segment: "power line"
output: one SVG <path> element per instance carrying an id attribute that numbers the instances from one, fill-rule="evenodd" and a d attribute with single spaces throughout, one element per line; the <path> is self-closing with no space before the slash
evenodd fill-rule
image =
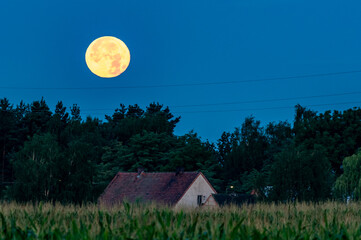
<path id="1" fill-rule="evenodd" d="M 168 106 L 173 108 L 192 107 L 210 106 L 227 105 L 237 104 L 254 103 L 271 102 L 280 101 L 297 100 L 306 99 L 321 98 L 326 97 L 341 96 L 350 95 L 361 94 L 361 90 L 357 92 L 350 92 L 335 94 L 317 95 L 301 97 L 280 98 L 270 99 L 264 99 L 256 100 L 244 101 L 226 102 L 220 103 L 200 104 L 182 105 L 170 106 Z"/>
<path id="2" fill-rule="evenodd" d="M 281 107 L 277 107 L 259 108 L 239 109 L 221 110 L 209 110 L 191 111 L 177 112 L 173 112 L 173 114 L 195 113 L 199 113 L 224 112 L 229 112 L 248 111 L 269 110 L 284 109 L 290 109 L 295 107 L 293 106 L 285 106 Z M 350 104 L 361 103 L 361 101 L 357 101 L 355 102 L 350 102 L 332 103 L 320 104 L 306 105 L 302 107 L 311 107 L 324 106 L 337 105 Z"/>
<path id="3" fill-rule="evenodd" d="M 280 107 L 276 107 L 256 108 L 237 109 L 221 110 L 208 110 L 192 111 L 172 112 L 172 114 L 178 114 L 197 113 L 206 113 L 225 112 L 231 112 L 250 111 L 255 111 L 268 110 L 287 109 L 292 109 L 295 107 L 293 106 L 281 106 Z M 361 101 L 356 101 L 354 102 L 348 102 L 332 103 L 320 104 L 304 105 L 301 106 L 305 107 L 309 107 L 326 106 L 339 105 L 350 104 L 361 103 Z M 102 115 L 106 115 L 109 113 L 92 112 L 82 111 L 79 113 L 83 114 Z M 33 112 L 42 112 L 46 110 L 36 110 L 34 111 L 30 111 Z"/>
<path id="4" fill-rule="evenodd" d="M 268 110 L 287 109 L 292 109 L 296 106 L 282 106 L 278 107 L 274 107 L 256 108 L 234 109 L 224 110 L 209 110 L 191 111 L 171 112 L 173 114 L 177 114 L 196 113 L 204 113 L 223 112 L 230 112 L 249 111 L 253 111 Z M 350 102 L 345 102 L 331 103 L 319 104 L 301 105 L 304 107 L 311 107 L 326 106 L 339 105 L 352 104 L 361 103 L 361 101 L 354 101 Z M 106 115 L 107 113 L 81 111 L 81 113 L 91 114 L 98 115 Z"/>
<path id="5" fill-rule="evenodd" d="M 199 104 L 181 105 L 171 105 L 167 107 L 171 108 L 194 107 L 212 106 L 227 105 L 239 104 L 254 103 L 271 102 L 282 101 L 297 100 L 308 99 L 319 98 L 330 97 L 341 96 L 352 95 L 361 94 L 361 91 L 357 91 L 355 92 L 336 93 L 334 94 L 317 95 L 307 96 L 296 97 L 284 98 L 264 99 L 255 100 L 243 101 L 228 102 L 216 103 Z M 82 109 L 85 110 L 95 111 L 110 110 L 116 110 L 112 108 L 96 108 L 94 109 Z"/>
<path id="6" fill-rule="evenodd" d="M 208 106 L 227 105 L 234 104 L 253 103 L 272 102 L 281 101 L 294 100 L 307 99 L 318 98 L 338 96 L 361 94 L 361 91 L 357 91 L 355 92 L 350 92 L 330 94 L 299 97 L 282 98 L 270 99 L 263 99 L 246 101 L 230 102 L 203 104 L 181 105 L 169 106 L 170 108 L 185 107 L 193 107 Z M 80 109 L 81 113 L 101 114 L 103 113 L 96 113 L 91 111 L 115 111 L 115 108 L 86 108 L 84 109 Z M 176 112 L 173 113 L 188 113 L 195 112 L 193 113 L 204 112 L 213 112 L 213 111 L 217 112 L 222 111 L 220 112 L 227 111 L 241 111 L 239 110 L 206 110 L 202 111 L 196 111 Z M 270 108 L 258 108 L 244 109 L 244 111 L 249 110 L 261 110 L 289 108 L 294 108 L 292 107 L 272 107 Z M 32 110 L 28 109 L 24 112 L 51 112 L 51 110 Z M 360 102 L 344 102 L 342 103 L 333 103 L 336 105 L 341 104 L 356 103 Z M 312 106 L 333 105 L 332 104 L 318 104 L 314 105 L 307 105 Z M 0 109 L 1 112 L 5 110 Z M 11 109 L 14 111 L 16 109 Z"/>
<path id="7" fill-rule="evenodd" d="M 231 81 L 205 82 L 206 83 L 191 83 L 175 84 L 153 85 L 124 86 L 106 87 L 8 87 L 2 86 L 0 89 L 4 89 L 27 90 L 95 90 L 118 89 L 128 89 L 151 88 L 175 87 L 199 86 L 212 85 L 232 84 L 245 83 L 258 82 L 262 82 L 280 80 L 300 79 L 305 78 L 323 77 L 350 74 L 361 73 L 361 70 L 356 70 L 352 71 L 348 71 L 338 72 L 325 73 L 311 74 L 292 76 L 282 77 L 266 78 L 254 79 Z"/>

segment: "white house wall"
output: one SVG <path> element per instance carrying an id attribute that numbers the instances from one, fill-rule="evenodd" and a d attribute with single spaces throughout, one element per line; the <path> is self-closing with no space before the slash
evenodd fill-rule
<path id="1" fill-rule="evenodd" d="M 198 195 L 206 196 L 205 197 L 204 201 L 205 200 L 212 194 L 216 193 L 215 192 L 210 186 L 206 179 L 204 178 L 202 174 L 200 174 L 178 202 L 175 207 L 175 208 L 182 207 L 197 207 L 197 199 Z"/>
<path id="2" fill-rule="evenodd" d="M 207 200 L 202 207 L 204 208 L 217 207 L 218 207 L 218 203 L 217 203 L 212 195 L 207 199 Z"/>

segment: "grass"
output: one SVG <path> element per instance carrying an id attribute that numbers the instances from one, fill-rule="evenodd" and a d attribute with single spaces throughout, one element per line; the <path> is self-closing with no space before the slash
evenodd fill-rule
<path id="1" fill-rule="evenodd" d="M 92 204 L 80 206 L 43 203 L 33 204 L 1 203 L 0 208 L 0 239 L 7 239 L 218 239 L 361 239 L 361 204 L 357 203 L 346 204 L 333 202 L 318 204 L 308 203 L 286 204 L 258 204 L 240 207 L 230 207 L 217 209 L 175 210 L 170 208 L 153 205 L 131 205 L 127 203 L 113 208 L 105 208 Z"/>

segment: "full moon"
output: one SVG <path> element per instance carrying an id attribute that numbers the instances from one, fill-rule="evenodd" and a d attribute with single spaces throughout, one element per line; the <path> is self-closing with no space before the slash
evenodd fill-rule
<path id="1" fill-rule="evenodd" d="M 106 78 L 110 78 L 115 77 L 119 75 L 125 71 L 129 64 L 130 60 L 130 53 L 128 48 L 123 41 L 117 38 L 109 36 L 105 36 L 96 39 L 91 43 L 87 49 L 85 56 L 86 63 L 89 69 L 96 75 L 100 77 Z"/>

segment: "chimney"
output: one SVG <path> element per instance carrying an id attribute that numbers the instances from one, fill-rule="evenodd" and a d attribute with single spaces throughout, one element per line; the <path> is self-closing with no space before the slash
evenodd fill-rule
<path id="1" fill-rule="evenodd" d="M 180 175 L 184 173 L 184 167 L 178 167 L 176 168 L 176 172 L 175 176 L 176 176 Z"/>

